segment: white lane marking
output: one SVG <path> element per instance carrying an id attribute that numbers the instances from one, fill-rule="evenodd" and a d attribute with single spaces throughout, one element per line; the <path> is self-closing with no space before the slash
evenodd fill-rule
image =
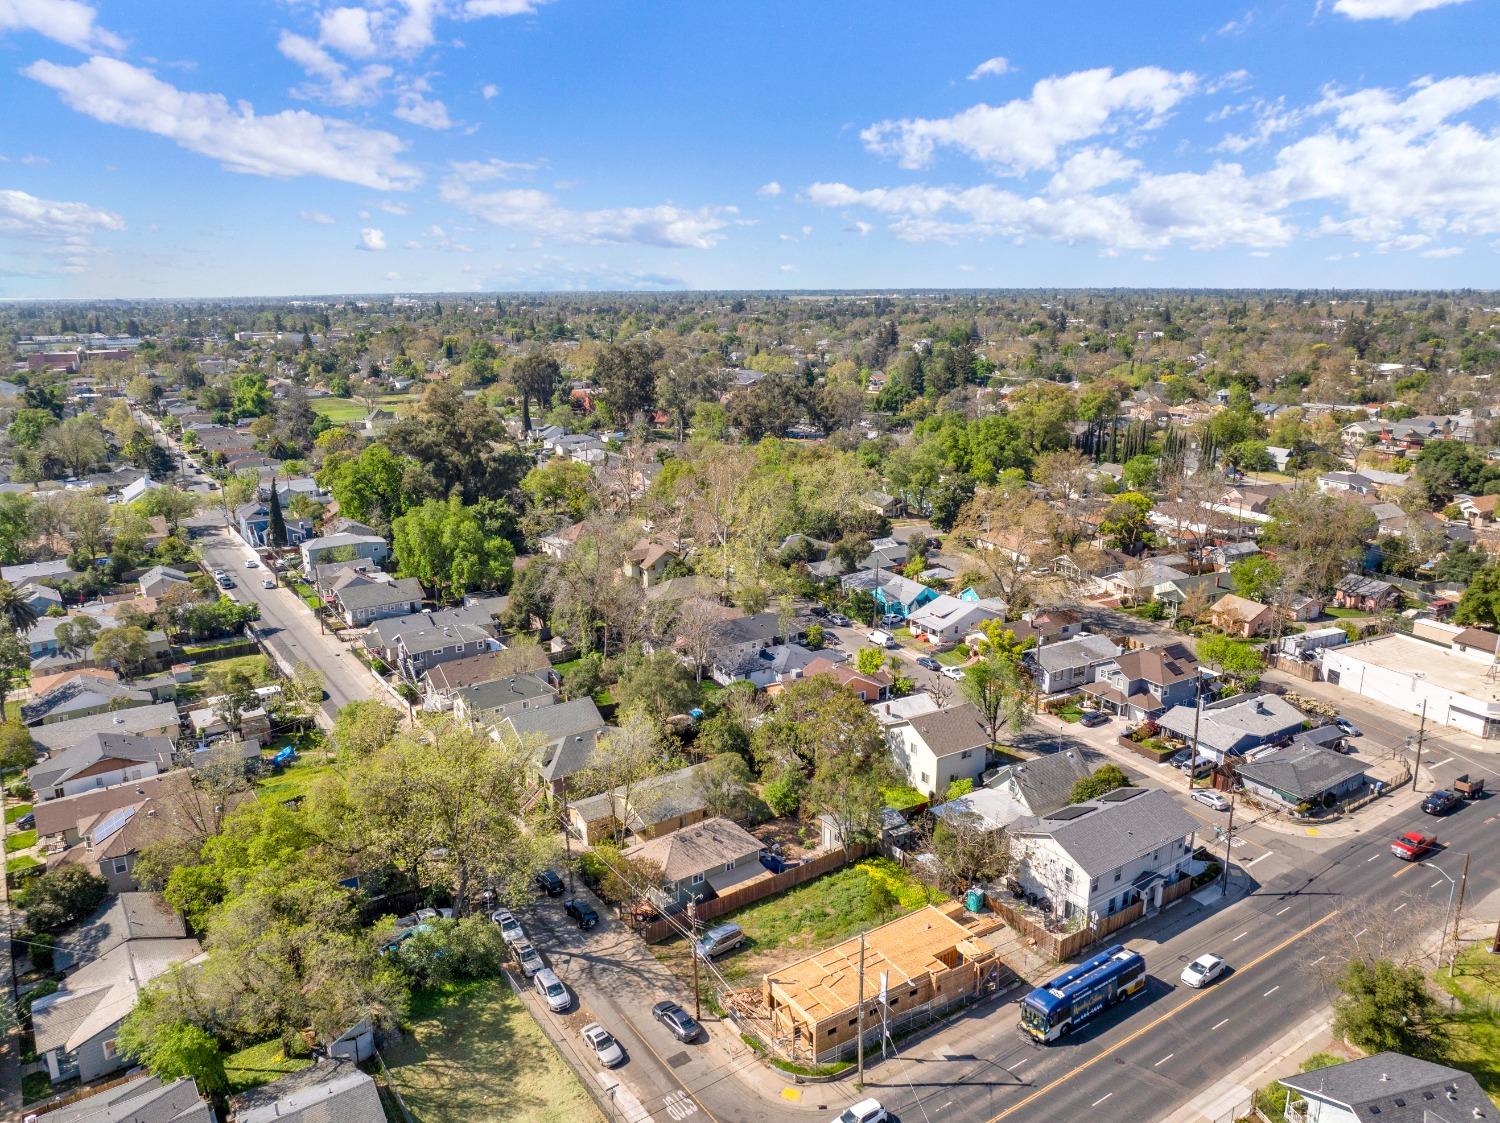
<path id="1" fill-rule="evenodd" d="M 1226 1018 L 1212 1026 L 1210 1032 L 1217 1030 L 1226 1024 L 1231 1019 Z"/>
<path id="2" fill-rule="evenodd" d="M 1381 855 L 1377 854 L 1378 855 L 1372 855 L 1371 857 L 1367 858 L 1367 862 L 1374 861 Z"/>
<path id="3" fill-rule="evenodd" d="M 1368 928 L 1364 928 L 1355 934 L 1354 938 L 1356 940 L 1366 934 L 1369 930 Z"/>
<path id="4" fill-rule="evenodd" d="M 1112 1091 L 1093 1103 L 1090 1107 L 1097 1107 L 1113 1095 Z"/>
<path id="5" fill-rule="evenodd" d="M 1032 1058 L 1023 1058 L 1010 1066 L 1011 1072 L 1018 1068 L 1023 1064 L 1027 1063 Z"/>
<path id="6" fill-rule="evenodd" d="M 1176 1054 L 1174 1053 L 1170 1053 L 1153 1064 L 1153 1067 L 1157 1067 L 1169 1060 Z"/>
<path id="7" fill-rule="evenodd" d="M 1245 931 L 1233 938 L 1232 942 L 1236 942 L 1241 939 L 1248 935 L 1248 931 Z"/>
<path id="8" fill-rule="evenodd" d="M 1272 994 L 1279 990 L 1279 983 L 1263 994 L 1263 997 L 1268 997 Z"/>
<path id="9" fill-rule="evenodd" d="M 1248 868 L 1268 857 L 1272 856 L 1273 851 L 1268 851 L 1248 862 L 1243 863 L 1243 868 Z"/>
<path id="10" fill-rule="evenodd" d="M 1277 916 L 1283 915 L 1285 912 L 1290 910 L 1292 906 L 1289 905 L 1284 907 L 1275 914 Z"/>
<path id="11" fill-rule="evenodd" d="M 1431 883 L 1429 888 L 1436 887 L 1444 883 L 1441 878 L 1438 882 Z"/>
<path id="12" fill-rule="evenodd" d="M 950 1106 L 951 1106 L 953 1101 L 950 1100 L 946 1102 L 937 1109 L 938 1111 L 944 1110 Z"/>
<path id="13" fill-rule="evenodd" d="M 1409 902 L 1405 902 L 1393 909 L 1393 913 L 1398 913 L 1407 906 Z"/>
<path id="14" fill-rule="evenodd" d="M 1431 762 L 1429 765 L 1429 769 L 1443 766 L 1452 762 L 1452 760 L 1455 758 L 1451 757 L 1441 761 Z"/>
<path id="15" fill-rule="evenodd" d="M 1327 958 L 1325 954 L 1312 961 L 1309 965 L 1315 965 L 1320 962 Z"/>

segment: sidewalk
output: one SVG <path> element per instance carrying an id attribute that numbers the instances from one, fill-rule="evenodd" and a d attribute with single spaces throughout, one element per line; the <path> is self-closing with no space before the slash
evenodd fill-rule
<path id="1" fill-rule="evenodd" d="M 1334 1044 L 1331 1037 L 1331 1010 L 1323 1010 L 1311 1016 L 1265 1047 L 1248 1060 L 1218 1081 L 1182 1111 L 1175 1109 L 1170 1118 L 1176 1123 L 1228 1123 L 1249 1112 L 1250 1101 L 1255 1091 L 1279 1078 L 1299 1071 L 1302 1062 L 1315 1052 L 1332 1050 Z"/>

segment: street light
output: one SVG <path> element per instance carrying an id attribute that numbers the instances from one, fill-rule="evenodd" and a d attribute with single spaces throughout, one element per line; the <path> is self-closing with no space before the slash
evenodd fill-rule
<path id="1" fill-rule="evenodd" d="M 1430 867 L 1450 882 L 1450 897 L 1444 911 L 1440 936 L 1440 941 L 1435 966 L 1441 968 L 1442 955 L 1447 942 L 1449 913 L 1453 911 L 1455 896 L 1457 896 L 1459 909 L 1462 909 L 1462 895 L 1460 891 L 1466 884 L 1469 856 L 1469 852 L 1463 852 L 1464 866 L 1459 878 L 1455 879 L 1440 867 L 1435 865 Z M 1456 960 L 1457 951 L 1459 918 L 1455 914 L 1453 923 L 1455 948 L 1453 953 Z M 1450 977 L 1452 977 L 1452 964 L 1450 960 Z"/>

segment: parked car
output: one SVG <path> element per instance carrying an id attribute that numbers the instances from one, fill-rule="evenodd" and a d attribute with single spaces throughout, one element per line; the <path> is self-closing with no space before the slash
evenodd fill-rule
<path id="1" fill-rule="evenodd" d="M 810 606 L 809 611 L 812 616 L 822 618 L 829 616 L 829 609 L 821 604 L 815 603 Z"/>
<path id="2" fill-rule="evenodd" d="M 492 921 L 499 926 L 503 940 L 509 945 L 526 939 L 526 935 L 520 923 L 508 909 L 497 909 L 491 916 Z"/>
<path id="3" fill-rule="evenodd" d="M 1168 758 L 1168 763 L 1173 767 L 1181 769 L 1186 767 L 1193 757 L 1193 753 L 1191 749 L 1181 749 Z"/>
<path id="4" fill-rule="evenodd" d="M 1089 728 L 1100 726 L 1106 724 L 1109 720 L 1109 716 L 1102 711 L 1098 710 L 1084 710 L 1079 719 L 1079 724 Z"/>
<path id="5" fill-rule="evenodd" d="M 274 579 L 266 578 L 262 582 L 262 588 L 267 590 L 274 589 L 276 586 Z"/>
<path id="6" fill-rule="evenodd" d="M 832 1123 L 887 1123 L 890 1117 L 879 1101 L 870 1098 L 855 1103 L 833 1118 Z"/>
<path id="7" fill-rule="evenodd" d="M 620 1045 L 604 1027 L 597 1023 L 591 1023 L 583 1027 L 581 1034 L 585 1042 L 592 1051 L 600 1064 L 607 1068 L 612 1068 L 624 1062 L 625 1054 Z"/>
<path id="8" fill-rule="evenodd" d="M 527 941 L 520 941 L 511 946 L 523 975 L 530 979 L 545 968 L 545 963 L 531 943 Z"/>
<path id="9" fill-rule="evenodd" d="M 234 579 L 226 574 L 219 577 L 217 582 L 222 589 L 231 589 L 235 587 Z"/>
<path id="10" fill-rule="evenodd" d="M 539 891 L 543 892 L 549 898 L 563 895 L 565 891 L 565 886 L 560 876 L 552 870 L 548 869 L 535 874 L 534 883 Z"/>
<path id="11" fill-rule="evenodd" d="M 1195 989 L 1207 986 L 1222 974 L 1228 966 L 1222 958 L 1212 954 L 1203 954 L 1193 961 L 1182 971 L 1180 978 L 1184 984 Z"/>
<path id="12" fill-rule="evenodd" d="M 919 666 L 930 671 L 941 672 L 941 665 L 933 657 L 924 655 L 916 658 L 915 662 Z"/>
<path id="13" fill-rule="evenodd" d="M 1198 789 L 1193 792 L 1192 799 L 1216 811 L 1228 811 L 1231 805 L 1230 800 L 1220 792 L 1207 789 Z"/>
<path id="14" fill-rule="evenodd" d="M 893 636 L 883 630 L 875 629 L 866 634 L 866 638 L 869 643 L 877 647 L 884 648 L 896 647 L 896 642 Z"/>
<path id="15" fill-rule="evenodd" d="M 680 1042 L 689 1042 L 697 1038 L 702 1031 L 701 1025 L 678 1003 L 670 1001 L 663 1001 L 655 1004 L 652 1009 L 653 1016 L 664 1024 Z"/>
<path id="16" fill-rule="evenodd" d="M 1340 716 L 1333 719 L 1333 723 L 1348 737 L 1358 737 L 1362 736 L 1361 731 L 1345 718 Z"/>
<path id="17" fill-rule="evenodd" d="M 1445 814 L 1460 804 L 1461 798 L 1457 793 L 1441 789 L 1429 793 L 1423 800 L 1421 804 L 1421 810 L 1425 813 L 1432 815 L 1441 815 Z"/>
<path id="18" fill-rule="evenodd" d="M 739 925 L 734 923 L 727 923 L 708 929 L 696 944 L 697 953 L 705 958 L 712 958 L 738 948 L 744 944 L 744 934 Z"/>
<path id="19" fill-rule="evenodd" d="M 571 994 L 553 970 L 549 968 L 543 968 L 533 976 L 533 986 L 554 1013 L 560 1013 L 568 1009 L 571 1003 Z"/>
<path id="20" fill-rule="evenodd" d="M 221 569 L 217 569 L 213 571 L 213 576 L 215 580 L 223 580 L 227 575 L 225 571 Z"/>
<path id="21" fill-rule="evenodd" d="M 1390 844 L 1392 853 L 1401 860 L 1412 861 L 1419 860 L 1437 847 L 1437 836 L 1426 835 L 1418 831 L 1408 831 Z"/>
<path id="22" fill-rule="evenodd" d="M 899 626 L 902 622 L 903 618 L 898 614 L 894 613 L 884 613 L 880 619 L 880 623 L 883 628 L 890 628 Z"/>
<path id="23" fill-rule="evenodd" d="M 34 813 L 29 812 L 16 821 L 16 827 L 18 831 L 23 831 L 35 828 L 35 817 Z"/>
<path id="24" fill-rule="evenodd" d="M 850 626 L 850 621 L 848 617 L 838 612 L 830 612 L 827 618 L 829 623 L 838 627 L 846 627 Z"/>
<path id="25" fill-rule="evenodd" d="M 257 559 L 251 558 L 245 562 L 245 569 L 254 569 L 259 567 L 259 563 Z"/>
<path id="26" fill-rule="evenodd" d="M 941 671 L 941 675 L 946 678 L 955 681 L 962 681 L 966 676 L 965 671 L 962 667 L 944 666 Z"/>
<path id="27" fill-rule="evenodd" d="M 590 929 L 597 925 L 599 918 L 595 909 L 585 901 L 577 899 L 570 899 L 564 903 L 565 914 L 573 919 L 581 930 Z"/>

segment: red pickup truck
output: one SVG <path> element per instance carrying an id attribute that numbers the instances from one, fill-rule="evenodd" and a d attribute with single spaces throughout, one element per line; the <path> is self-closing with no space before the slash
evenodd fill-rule
<path id="1" fill-rule="evenodd" d="M 1392 853 L 1398 858 L 1409 861 L 1417 861 L 1437 847 L 1437 838 L 1417 831 L 1409 831 L 1393 841 L 1390 846 Z"/>

